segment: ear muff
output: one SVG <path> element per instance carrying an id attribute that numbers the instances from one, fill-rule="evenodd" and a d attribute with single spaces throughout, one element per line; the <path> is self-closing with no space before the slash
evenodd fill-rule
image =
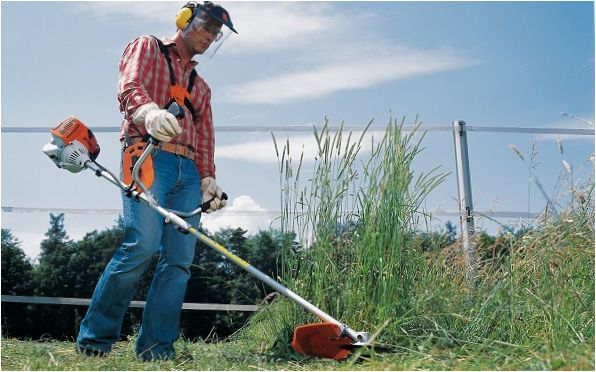
<path id="1" fill-rule="evenodd" d="M 180 30 L 184 30 L 188 25 L 192 19 L 194 14 L 194 10 L 188 7 L 183 7 L 178 13 L 175 18 L 176 25 Z"/>

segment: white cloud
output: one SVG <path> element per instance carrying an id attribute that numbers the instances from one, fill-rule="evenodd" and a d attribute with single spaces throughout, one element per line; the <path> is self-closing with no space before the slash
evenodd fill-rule
<path id="1" fill-rule="evenodd" d="M 466 67 L 475 62 L 458 56 L 452 51 L 445 49 L 422 50 L 400 47 L 395 40 L 388 41 L 382 30 L 376 30 L 368 26 L 377 23 L 379 15 L 369 11 L 349 12 L 337 3 L 297 2 L 221 2 L 227 8 L 240 34 L 229 38 L 218 54 L 230 54 L 239 58 L 250 55 L 259 55 L 267 60 L 259 68 L 259 74 L 265 73 L 271 68 L 284 70 L 278 74 L 228 87 L 218 96 L 227 101 L 249 103 L 276 103 L 317 98 L 342 91 L 366 88 L 388 81 Z M 173 19 L 182 4 L 175 2 L 140 2 L 136 3 L 92 2 L 77 6 L 79 10 L 91 11 L 106 19 L 133 22 L 151 22 L 156 25 L 147 27 L 173 30 Z"/>
<path id="2" fill-rule="evenodd" d="M 336 28 L 342 23 L 348 21 L 341 16 L 334 14 L 330 11 L 331 5 L 322 3 L 290 2 L 217 2 L 229 11 L 235 27 L 239 32 L 239 37 L 232 37 L 226 41 L 226 47 L 217 53 L 256 53 L 266 51 L 300 47 L 309 43 L 311 38 L 324 31 Z M 72 7 L 78 12 L 93 12 L 96 16 L 109 21 L 118 20 L 127 20 L 131 22 L 152 22 L 160 28 L 168 27 L 174 30 L 174 19 L 184 2 L 170 1 L 165 2 L 160 1 L 125 2 L 101 1 L 103 2 L 86 2 Z"/>
<path id="3" fill-rule="evenodd" d="M 26 255 L 32 260 L 36 258 L 41 252 L 40 247 L 41 242 L 45 239 L 44 233 L 26 232 L 22 232 L 11 229 L 11 231 L 21 242 L 21 247 Z"/>
<path id="4" fill-rule="evenodd" d="M 594 135 L 569 134 L 536 134 L 536 140 L 541 141 L 554 141 L 563 143 L 567 141 L 594 141 Z M 567 117 L 563 119 L 543 126 L 546 128 L 552 129 L 556 128 L 590 130 L 594 130 L 594 126 L 580 120 L 575 119 L 571 117 Z M 592 115 L 581 118 L 594 123 L 594 116 Z"/>
<path id="5" fill-rule="evenodd" d="M 201 217 L 201 222 L 204 227 L 212 233 L 222 228 L 232 227 L 233 228 L 240 227 L 247 230 L 249 235 L 256 233 L 260 230 L 267 230 L 271 224 L 275 216 L 266 209 L 257 204 L 249 195 L 243 195 L 234 199 L 223 209 L 212 214 L 206 214 Z"/>
<path id="6" fill-rule="evenodd" d="M 275 163 L 278 161 L 273 140 L 265 140 L 261 141 L 246 142 L 233 145 L 219 146 L 216 150 L 216 156 L 220 159 L 229 159 L 260 163 Z M 287 140 L 290 140 L 290 156 L 294 159 L 299 159 L 301 153 L 304 149 L 305 157 L 305 161 L 312 160 L 316 154 L 317 146 L 314 138 L 311 134 L 310 136 L 296 136 L 284 138 L 276 136 L 278 151 L 282 152 Z"/>
<path id="7" fill-rule="evenodd" d="M 260 230 L 267 230 L 277 216 L 275 212 L 270 211 L 257 204 L 250 196 L 242 195 L 232 200 L 223 210 L 210 214 L 206 214 L 202 215 L 201 220 L 202 224 L 211 232 L 215 232 L 221 228 L 230 227 L 234 228 L 240 227 L 248 231 L 248 235 L 256 233 Z M 41 252 L 40 247 L 41 242 L 46 238 L 44 233 L 32 232 L 11 228 L 11 232 L 20 240 L 23 251 L 32 261 L 38 258 Z M 75 241 L 81 240 L 89 231 L 73 230 L 69 228 L 68 231 L 69 238 Z"/>
<path id="8" fill-rule="evenodd" d="M 219 145 L 216 149 L 216 159 L 225 159 L 242 160 L 259 163 L 269 163 L 276 162 L 276 157 L 274 145 L 272 141 L 263 140 L 265 141 L 258 141 L 248 142 L 232 145 Z"/>
<path id="9" fill-rule="evenodd" d="M 21 241 L 21 247 L 26 255 L 32 260 L 37 259 L 41 253 L 41 243 L 46 237 L 44 233 L 21 231 L 18 229 L 11 228 L 11 232 Z M 68 233 L 69 238 L 75 241 L 77 241 L 81 239 L 85 236 L 86 232 L 78 231 L 74 232 L 74 233 L 69 230 Z"/>
<path id="10" fill-rule="evenodd" d="M 399 48 L 388 54 L 386 47 L 381 53 L 361 53 L 299 71 L 287 73 L 226 88 L 222 94 L 223 98 L 233 102 L 254 103 L 279 103 L 295 100 L 314 99 L 340 91 L 365 88 L 392 80 L 456 69 L 468 66 L 476 62 L 460 57 L 446 49 L 438 49 L 427 51 Z"/>
<path id="11" fill-rule="evenodd" d="M 216 150 L 216 157 L 219 159 L 226 159 L 243 161 L 261 163 L 277 163 L 278 159 L 275 152 L 275 146 L 272 140 L 247 142 L 233 145 L 219 146 Z M 314 135 L 295 135 L 284 137 L 276 136 L 276 141 L 280 154 L 289 141 L 290 157 L 296 165 L 303 153 L 303 163 L 313 163 L 318 152 L 318 145 Z M 371 151 L 372 143 L 373 138 L 380 139 L 384 136 L 384 132 L 370 131 L 364 135 L 361 147 L 360 154 L 364 154 Z M 352 144 L 359 140 L 363 132 L 354 131 L 351 136 L 350 143 Z M 343 131 L 343 148 L 344 148 L 349 134 L 348 131 Z"/>
<path id="12" fill-rule="evenodd" d="M 331 5 L 323 3 L 291 2 L 241 2 L 225 3 L 220 3 L 229 11 L 239 33 L 238 37 L 230 38 L 226 43 L 225 52 L 230 54 L 290 49 L 300 48 L 310 45 L 317 35 L 336 29 L 340 29 L 341 24 L 347 21 L 344 17 L 331 11 Z"/>
<path id="13" fill-rule="evenodd" d="M 162 25 L 171 25 L 174 29 L 174 17 L 184 3 L 169 1 L 137 1 L 133 2 L 111 1 L 90 1 L 92 2 L 74 3 L 72 9 L 77 12 L 93 12 L 95 16 L 108 21 L 119 20 L 126 20 L 132 22 L 153 22 Z"/>

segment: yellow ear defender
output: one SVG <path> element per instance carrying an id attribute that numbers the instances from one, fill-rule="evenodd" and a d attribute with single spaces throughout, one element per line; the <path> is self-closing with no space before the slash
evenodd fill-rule
<path id="1" fill-rule="evenodd" d="M 175 18 L 176 25 L 178 29 L 183 30 L 186 28 L 192 19 L 194 14 L 194 10 L 188 7 L 183 7 L 178 13 Z"/>

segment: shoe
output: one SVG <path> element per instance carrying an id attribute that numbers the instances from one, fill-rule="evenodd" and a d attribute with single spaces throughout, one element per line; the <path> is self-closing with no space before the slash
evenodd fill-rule
<path id="1" fill-rule="evenodd" d="M 174 360 L 175 358 L 175 353 L 158 353 L 150 351 L 146 351 L 136 356 L 139 361 L 145 362 L 162 361 Z"/>
<path id="2" fill-rule="evenodd" d="M 78 345 L 77 344 L 76 349 L 78 353 L 87 357 L 106 357 L 108 353 L 108 352 L 84 348 Z"/>

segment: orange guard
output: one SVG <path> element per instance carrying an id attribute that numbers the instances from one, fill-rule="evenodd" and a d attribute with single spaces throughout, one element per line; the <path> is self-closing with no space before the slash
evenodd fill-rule
<path id="1" fill-rule="evenodd" d="M 130 185 L 133 181 L 132 172 L 134 166 L 136 162 L 141 156 L 144 150 L 146 143 L 141 142 L 130 146 L 125 149 L 123 154 L 122 173 L 122 180 L 126 185 Z M 150 188 L 154 180 L 154 174 L 152 157 L 148 156 L 141 166 L 139 174 L 140 181 L 148 188 Z M 136 187 L 135 190 L 141 193 L 140 187 Z"/>
<path id="2" fill-rule="evenodd" d="M 344 347 L 353 343 L 351 339 L 347 337 L 340 337 L 340 328 L 337 324 L 331 323 L 318 323 L 316 324 L 309 324 L 297 327 L 294 332 L 293 340 L 291 344 L 295 351 L 301 354 L 305 355 L 338 360 L 345 359 L 351 351 Z"/>

